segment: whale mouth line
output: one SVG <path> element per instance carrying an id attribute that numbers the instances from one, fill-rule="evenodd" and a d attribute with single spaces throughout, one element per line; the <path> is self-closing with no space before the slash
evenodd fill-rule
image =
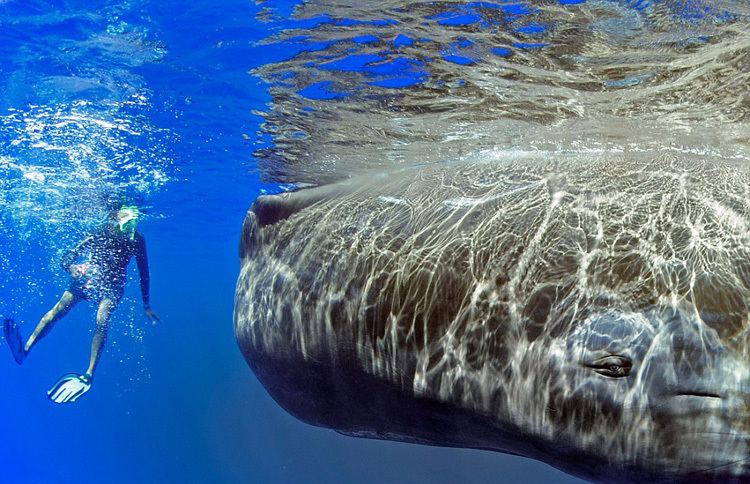
<path id="1" fill-rule="evenodd" d="M 724 399 L 721 395 L 715 393 L 704 391 L 693 390 L 691 391 L 686 391 L 678 392 L 675 396 L 687 396 L 707 398 L 711 398 Z"/>

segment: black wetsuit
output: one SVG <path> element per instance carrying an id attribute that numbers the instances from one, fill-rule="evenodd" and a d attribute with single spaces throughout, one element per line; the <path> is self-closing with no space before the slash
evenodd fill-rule
<path id="1" fill-rule="evenodd" d="M 120 231 L 115 223 L 105 223 L 97 228 L 90 236 L 81 241 L 77 247 L 64 255 L 61 261 L 62 268 L 68 273 L 70 265 L 88 253 L 87 274 L 79 278 L 72 278 L 68 290 L 77 298 L 98 302 L 106 297 L 117 304 L 123 296 L 125 283 L 127 279 L 127 267 L 132 257 L 135 256 L 140 277 L 140 286 L 144 307 L 149 307 L 149 273 L 145 239 L 141 232 L 136 229 L 132 240 Z"/>

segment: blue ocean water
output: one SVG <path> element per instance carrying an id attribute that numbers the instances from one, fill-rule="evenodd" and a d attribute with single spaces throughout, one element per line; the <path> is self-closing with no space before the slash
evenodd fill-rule
<path id="1" fill-rule="evenodd" d="M 298 54 L 323 51 L 332 44 L 292 33 L 317 27 L 388 26 L 389 19 L 353 19 L 324 12 L 304 19 L 290 18 L 298 2 L 97 0 L 41 1 L 1 0 L 0 5 L 0 204 L 0 316 L 16 319 L 27 337 L 43 314 L 58 300 L 68 280 L 58 265 L 61 254 L 104 219 L 108 200 L 123 198 L 137 202 L 145 211 L 139 227 L 146 236 L 150 261 L 152 307 L 164 321 L 153 326 L 142 313 L 134 264 L 131 268 L 125 298 L 113 317 L 109 340 L 91 392 L 72 405 L 59 406 L 48 401 L 45 392 L 62 374 L 86 369 L 96 309 L 84 302 L 63 319 L 19 368 L 2 341 L 0 347 L 3 389 L 0 395 L 0 483 L 134 482 L 307 483 L 392 483 L 581 482 L 543 464 L 501 454 L 354 439 L 303 424 L 285 413 L 262 389 L 239 352 L 233 335 L 232 316 L 239 232 L 246 209 L 258 194 L 281 191 L 293 184 L 288 164 L 273 164 L 279 145 L 311 137 L 309 132 L 280 127 L 277 117 L 264 118 L 272 101 L 271 86 L 296 85 L 300 72 L 259 74 L 263 67 L 283 63 Z M 432 63 L 438 58 L 449 65 L 469 66 L 484 62 L 475 42 L 460 38 L 436 48 L 436 58 L 386 57 L 365 50 L 382 39 L 366 31 L 346 40 L 352 44 L 350 55 L 318 59 L 316 69 L 345 79 L 346 74 L 365 76 L 364 85 L 348 88 L 338 80 L 309 78 L 296 93 L 316 106 L 299 110 L 303 113 L 321 109 L 318 103 L 350 97 L 370 89 L 460 86 L 466 81 L 433 74 Z M 494 29 L 514 21 L 515 42 L 500 42 L 485 49 L 498 58 L 527 55 L 549 45 L 544 34 L 555 27 L 522 19 L 536 7 L 523 2 L 466 2 L 425 16 L 426 22 L 452 29 Z M 392 38 L 392 49 L 410 49 L 434 41 L 411 31 Z M 695 2 L 676 3 L 681 18 L 710 15 L 719 23 L 724 12 L 714 14 Z M 645 0 L 622 0 L 622 8 L 639 11 L 651 5 Z M 614 87 L 637 85 L 649 77 L 624 77 Z M 257 153 L 268 156 L 262 177 Z M 583 0 L 560 0 L 556 6 L 577 5 Z M 285 31 L 289 38 L 267 41 Z"/>

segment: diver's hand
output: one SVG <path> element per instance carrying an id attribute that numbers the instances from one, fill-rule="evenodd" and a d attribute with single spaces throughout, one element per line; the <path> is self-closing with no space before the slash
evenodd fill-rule
<path id="1" fill-rule="evenodd" d="M 147 306 L 143 308 L 147 316 L 151 320 L 153 324 L 156 324 L 161 322 L 161 320 L 156 314 L 150 307 L 151 306 Z"/>

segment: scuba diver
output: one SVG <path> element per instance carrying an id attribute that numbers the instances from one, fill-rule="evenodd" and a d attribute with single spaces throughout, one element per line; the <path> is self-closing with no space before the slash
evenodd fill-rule
<path id="1" fill-rule="evenodd" d="M 96 315 L 96 329 L 92 340 L 89 366 L 84 374 L 65 374 L 48 392 L 48 397 L 56 403 L 66 403 L 74 401 L 90 389 L 95 371 L 107 338 L 109 323 L 113 312 L 123 296 L 127 275 L 126 268 L 134 255 L 140 278 L 140 287 L 145 314 L 155 323 L 161 321 L 151 308 L 149 298 L 149 273 L 145 239 L 141 232 L 136 229 L 139 213 L 137 207 L 125 205 L 110 212 L 105 223 L 96 228 L 92 234 L 80 242 L 76 248 L 66 253 L 61 260 L 62 268 L 72 276 L 69 285 L 55 306 L 42 317 L 35 330 L 24 345 L 18 325 L 11 319 L 4 319 L 4 334 L 16 362 L 20 365 L 34 346 L 78 303 L 85 300 L 95 303 L 98 307 Z"/>

